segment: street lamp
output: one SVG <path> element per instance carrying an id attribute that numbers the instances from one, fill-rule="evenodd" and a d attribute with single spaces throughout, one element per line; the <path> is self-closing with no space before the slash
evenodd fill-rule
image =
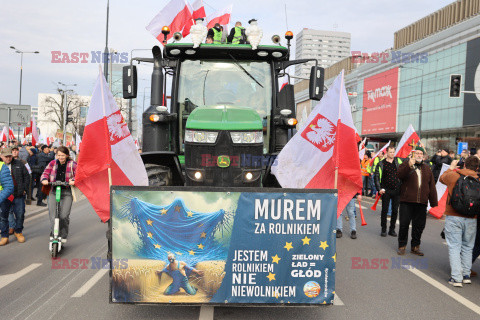
<path id="1" fill-rule="evenodd" d="M 68 91 L 73 91 L 72 89 L 68 89 L 68 87 L 74 87 L 78 85 L 76 84 L 65 84 L 61 82 L 58 82 L 58 84 L 64 87 L 64 92 L 63 90 L 64 96 L 63 101 L 64 105 L 63 110 L 63 142 L 66 147 L 66 132 L 68 113 L 67 94 Z"/>
<path id="2" fill-rule="evenodd" d="M 39 54 L 39 51 L 33 51 L 31 52 L 23 51 L 19 49 L 14 47 L 15 46 L 10 46 L 11 49 L 15 50 L 16 53 L 20 53 L 21 55 L 21 59 L 20 78 L 20 82 L 19 101 L 19 105 L 21 105 L 21 101 L 22 85 L 23 67 L 23 55 L 24 53 L 28 53 Z"/>
<path id="3" fill-rule="evenodd" d="M 398 67 L 400 68 L 409 69 L 413 69 L 420 70 L 422 75 L 421 78 L 421 93 L 419 111 L 419 119 L 418 132 L 418 136 L 421 137 L 422 123 L 422 114 L 423 106 L 422 108 L 423 94 L 423 87 L 424 73 L 423 69 L 412 67 L 406 67 L 402 65 Z"/>
<path id="4" fill-rule="evenodd" d="M 143 112 L 145 112 L 145 94 L 146 96 L 145 90 L 147 89 L 151 89 L 151 87 L 144 87 L 143 94 Z"/>
<path id="5" fill-rule="evenodd" d="M 37 54 L 40 52 L 38 51 L 33 51 L 31 52 L 23 51 L 14 47 L 15 46 L 10 46 L 11 49 L 15 50 L 16 53 L 20 53 L 21 55 L 21 61 L 20 76 L 20 80 L 19 99 L 19 105 L 21 105 L 22 87 L 23 67 L 23 54 L 26 53 L 32 53 Z M 7 123 L 7 127 L 10 128 L 10 111 L 9 109 Z M 9 142 L 9 135 L 7 135 L 7 145 Z"/>

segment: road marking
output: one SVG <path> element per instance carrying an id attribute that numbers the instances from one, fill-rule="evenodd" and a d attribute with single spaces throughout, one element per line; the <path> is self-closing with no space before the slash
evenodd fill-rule
<path id="1" fill-rule="evenodd" d="M 200 310 L 199 319 L 200 320 L 207 320 L 214 319 L 214 307 L 212 306 L 201 306 Z"/>
<path id="2" fill-rule="evenodd" d="M 0 276 L 0 289 L 6 286 L 12 282 L 18 279 L 37 268 L 43 264 L 40 263 L 34 263 L 29 266 L 15 273 Z"/>
<path id="3" fill-rule="evenodd" d="M 413 268 L 408 270 L 417 276 L 433 286 L 449 296 L 458 302 L 462 304 L 474 312 L 480 315 L 480 307 L 449 288 L 436 280 L 428 276 L 424 273 L 417 269 Z"/>
<path id="4" fill-rule="evenodd" d="M 109 273 L 109 269 L 101 269 L 79 289 L 70 297 L 81 297 L 87 293 L 108 271 Z"/>
<path id="5" fill-rule="evenodd" d="M 343 306 L 344 304 L 342 300 L 341 300 L 337 294 L 334 295 L 334 300 L 333 305 L 339 306 Z"/>
<path id="6" fill-rule="evenodd" d="M 41 213 L 33 216 L 34 217 L 27 217 L 25 218 L 25 222 L 29 222 L 36 219 L 40 217 L 42 217 L 48 214 L 48 210 L 46 211 Z"/>
<path id="7" fill-rule="evenodd" d="M 367 209 L 367 207 L 363 206 L 362 205 L 362 209 Z M 358 208 L 359 208 L 359 205 L 357 204 L 354 205 Z"/>

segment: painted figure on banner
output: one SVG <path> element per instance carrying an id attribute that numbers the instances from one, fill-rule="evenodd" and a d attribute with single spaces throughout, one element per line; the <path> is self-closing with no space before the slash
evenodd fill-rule
<path id="1" fill-rule="evenodd" d="M 180 291 L 180 288 L 184 289 L 187 294 L 192 295 L 196 295 L 197 289 L 189 283 L 188 277 L 191 273 L 195 273 L 199 276 L 203 276 L 204 272 L 188 266 L 185 262 L 181 261 L 177 261 L 174 254 L 170 253 L 168 256 L 169 265 L 165 267 L 162 271 L 157 271 L 157 275 L 161 278 L 162 273 L 167 273 L 173 280 L 171 284 L 167 288 L 164 293 L 166 295 L 171 295 L 176 293 Z"/>

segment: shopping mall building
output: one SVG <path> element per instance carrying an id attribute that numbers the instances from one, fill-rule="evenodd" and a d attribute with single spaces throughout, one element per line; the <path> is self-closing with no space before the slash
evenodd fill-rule
<path id="1" fill-rule="evenodd" d="M 379 53 L 364 53 L 352 51 L 352 56 L 333 65 L 325 70 L 325 86 L 329 86 L 342 69 L 345 70 L 345 82 L 350 101 L 354 123 L 362 137 L 368 137 L 371 144 L 378 148 L 389 140 L 397 143 L 410 123 L 420 135 L 429 155 L 439 148 L 457 149 L 458 142 L 468 142 L 468 148 L 480 148 L 480 0 L 459 0 L 429 15 L 394 33 L 394 47 Z M 295 85 L 295 95 L 298 117 L 310 112 L 317 102 L 308 100 L 308 81 L 303 81 Z M 450 84 L 452 75 L 461 75 L 461 90 L 477 93 L 462 93 L 456 98 L 450 97 Z"/>

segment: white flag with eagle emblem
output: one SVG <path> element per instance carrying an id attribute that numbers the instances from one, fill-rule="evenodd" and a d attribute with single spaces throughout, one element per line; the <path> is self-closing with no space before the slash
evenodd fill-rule
<path id="1" fill-rule="evenodd" d="M 272 172 L 276 177 L 281 186 L 285 188 L 298 188 L 331 189 L 335 188 L 335 170 L 338 169 L 338 178 L 337 182 L 338 196 L 337 217 L 355 194 L 361 190 L 362 184 L 360 165 L 357 144 L 357 133 L 352 119 L 351 110 L 346 90 L 345 90 L 343 71 L 335 80 L 322 99 L 314 108 L 303 125 L 291 140 L 286 145 L 279 154 L 276 162 L 272 168 Z"/>

